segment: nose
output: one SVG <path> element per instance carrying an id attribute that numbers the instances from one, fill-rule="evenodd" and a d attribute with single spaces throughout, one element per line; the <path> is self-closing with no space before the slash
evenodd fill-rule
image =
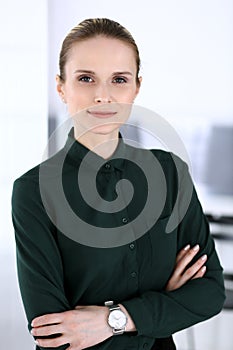
<path id="1" fill-rule="evenodd" d="M 101 84 L 101 86 L 98 86 L 98 88 L 96 90 L 94 99 L 95 103 L 108 103 L 112 102 L 112 100 L 110 92 L 106 84 Z"/>

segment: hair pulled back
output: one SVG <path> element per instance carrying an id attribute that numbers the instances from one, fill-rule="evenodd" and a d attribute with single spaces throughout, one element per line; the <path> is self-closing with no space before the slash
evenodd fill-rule
<path id="1" fill-rule="evenodd" d="M 72 47 L 76 43 L 81 42 L 94 37 L 99 36 L 104 36 L 110 38 L 121 40 L 131 46 L 134 51 L 135 55 L 137 71 L 136 74 L 136 82 L 139 86 L 139 78 L 140 62 L 139 51 L 135 41 L 129 31 L 117 22 L 114 21 L 107 18 L 91 18 L 85 20 L 81 22 L 71 30 L 65 38 L 62 44 L 59 60 L 60 78 L 61 80 L 65 81 L 65 66 L 68 59 L 69 53 Z"/>

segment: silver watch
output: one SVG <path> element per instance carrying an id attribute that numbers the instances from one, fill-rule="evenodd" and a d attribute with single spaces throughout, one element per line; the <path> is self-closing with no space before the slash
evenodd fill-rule
<path id="1" fill-rule="evenodd" d="M 126 315 L 121 309 L 119 305 L 115 305 L 113 301 L 106 301 L 104 304 L 109 307 L 109 311 L 108 322 L 109 325 L 112 329 L 113 335 L 119 335 L 124 333 L 126 328 L 127 321 L 127 317 Z"/>

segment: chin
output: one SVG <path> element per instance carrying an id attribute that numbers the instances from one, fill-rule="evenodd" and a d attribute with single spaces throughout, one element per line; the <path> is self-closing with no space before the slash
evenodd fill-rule
<path id="1" fill-rule="evenodd" d="M 92 132 L 90 133 L 96 134 L 107 135 L 112 133 L 116 131 L 116 130 L 119 131 L 119 129 L 122 124 L 118 123 L 109 125 L 102 125 L 102 126 L 100 125 L 95 127 L 90 130 Z"/>

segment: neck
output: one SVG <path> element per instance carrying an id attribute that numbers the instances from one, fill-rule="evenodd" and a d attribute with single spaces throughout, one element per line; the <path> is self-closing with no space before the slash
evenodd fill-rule
<path id="1" fill-rule="evenodd" d="M 74 126 L 74 136 L 76 140 L 87 148 L 89 149 L 103 158 L 106 159 L 110 158 L 111 156 L 115 151 L 117 147 L 119 139 L 119 129 L 117 129 L 107 134 L 99 134 L 91 132 L 86 132 L 85 134 L 81 134 L 79 137 L 80 133 L 78 129 Z"/>

